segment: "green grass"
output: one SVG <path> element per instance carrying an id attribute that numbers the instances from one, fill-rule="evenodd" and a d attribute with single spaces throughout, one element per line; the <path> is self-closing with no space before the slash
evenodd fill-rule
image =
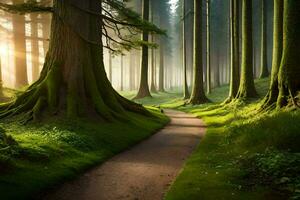
<path id="1" fill-rule="evenodd" d="M 0 136 L 0 199 L 30 199 L 38 193 L 50 187 L 55 186 L 65 181 L 76 177 L 89 168 L 102 162 L 114 155 L 126 149 L 154 133 L 168 122 L 168 118 L 160 113 L 156 108 L 150 111 L 156 116 L 151 118 L 129 113 L 128 122 L 124 122 L 104 123 L 82 119 L 73 121 L 61 119 L 48 119 L 46 123 L 39 123 L 29 124 L 25 126 L 13 121 L 2 121 L 0 125 L 2 129 Z M 11 137 L 14 142 L 7 142 L 7 137 Z"/>
<path id="2" fill-rule="evenodd" d="M 300 136 L 299 132 L 300 128 L 300 111 L 292 112 L 276 111 L 266 114 L 257 113 L 258 102 L 254 102 L 247 104 L 233 104 L 225 107 L 214 103 L 198 106 L 177 107 L 176 103 L 166 105 L 169 107 L 176 107 L 181 110 L 192 113 L 204 120 L 207 126 L 207 133 L 196 150 L 188 160 L 182 172 L 170 189 L 165 198 L 168 200 L 181 200 L 186 199 L 190 200 L 241 199 L 287 199 L 291 198 L 296 199 L 300 199 Z M 228 87 L 224 86 L 213 92 L 210 99 L 216 102 L 222 102 L 225 98 L 228 91 Z M 256 84 L 259 94 L 263 96 L 266 92 L 268 87 L 268 79 L 256 81 Z"/>

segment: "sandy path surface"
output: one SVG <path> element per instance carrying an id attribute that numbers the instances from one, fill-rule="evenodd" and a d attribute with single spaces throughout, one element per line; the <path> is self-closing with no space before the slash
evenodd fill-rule
<path id="1" fill-rule="evenodd" d="M 171 122 L 164 128 L 148 139 L 133 147 L 129 150 L 119 154 L 98 167 L 86 173 L 76 180 L 65 184 L 58 190 L 50 194 L 43 199 L 47 200 L 161 200 L 171 184 L 175 179 L 182 168 L 186 159 L 190 155 L 197 145 L 205 132 L 205 128 L 204 124 L 201 120 L 196 118 L 191 115 L 172 110 L 166 110 L 165 113 L 171 118 Z"/>

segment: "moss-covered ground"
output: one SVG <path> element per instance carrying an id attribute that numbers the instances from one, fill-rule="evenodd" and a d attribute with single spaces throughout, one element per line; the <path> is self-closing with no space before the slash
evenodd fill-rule
<path id="1" fill-rule="evenodd" d="M 294 111 L 276 110 L 267 113 L 257 112 L 260 105 L 260 100 L 267 92 L 269 85 L 269 79 L 256 80 L 256 87 L 260 95 L 260 99 L 256 99 L 246 103 L 237 102 L 226 106 L 222 105 L 228 94 L 228 86 L 224 86 L 214 89 L 212 93 L 208 96 L 212 103 L 196 106 L 185 106 L 180 94 L 175 92 L 173 93 L 159 93 L 150 98 L 139 100 L 139 102 L 148 105 L 154 105 L 162 107 L 178 109 L 183 111 L 192 113 L 196 116 L 202 118 L 205 122 L 207 127 L 207 131 L 206 135 L 200 143 L 198 147 L 188 160 L 183 170 L 166 195 L 164 199 L 171 200 L 209 200 L 222 199 L 226 200 L 235 199 L 263 200 L 268 199 L 300 199 L 300 111 Z M 125 95 L 131 96 L 127 92 Z"/>
<path id="2" fill-rule="evenodd" d="M 129 113 L 127 122 L 121 122 L 107 123 L 85 119 L 67 120 L 62 118 L 49 119 L 40 123 L 30 123 L 26 125 L 20 124 L 18 119 L 2 121 L 0 123 L 0 199 L 31 199 L 38 196 L 41 191 L 54 187 L 65 181 L 73 178 L 79 175 L 86 170 L 102 162 L 125 149 L 148 137 L 162 127 L 168 122 L 168 118 L 161 114 L 158 109 L 153 108 L 149 108 L 155 117 L 151 118 Z"/>
<path id="3" fill-rule="evenodd" d="M 172 186 L 167 194 L 165 199 L 170 200 L 181 200 L 186 199 L 190 200 L 241 199 L 257 200 L 272 199 L 300 199 L 300 111 L 296 111 L 290 112 L 282 110 L 281 111 L 275 110 L 268 113 L 258 113 L 258 109 L 260 105 L 259 99 L 254 100 L 246 103 L 235 103 L 225 106 L 219 103 L 224 101 L 228 93 L 228 85 L 217 89 L 209 96 L 212 103 L 199 106 L 182 106 L 182 100 L 166 103 L 160 106 L 176 108 L 191 113 L 203 119 L 207 126 L 207 134 L 201 142 L 196 150 L 188 160 L 182 172 Z M 269 80 L 264 79 L 256 81 L 256 87 L 262 98 L 267 92 Z"/>

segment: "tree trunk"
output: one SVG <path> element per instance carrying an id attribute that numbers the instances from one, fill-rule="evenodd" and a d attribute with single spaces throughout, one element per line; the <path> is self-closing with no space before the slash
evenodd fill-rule
<path id="1" fill-rule="evenodd" d="M 300 0 L 284 0 L 284 9 L 283 32 L 283 51 L 281 65 L 279 71 L 279 80 L 278 78 L 279 86 L 279 94 L 277 102 L 277 106 L 280 107 L 292 105 L 296 107 L 300 106 L 299 102 L 300 86 L 300 47 L 299 49 L 300 43 L 300 14 L 299 10 L 300 6 Z"/>
<path id="2" fill-rule="evenodd" d="M 109 80 L 111 83 L 111 85 L 113 80 L 112 73 L 113 75 L 112 71 L 112 67 L 113 63 L 112 65 L 113 58 L 112 53 L 109 49 L 109 71 L 108 69 L 109 73 Z"/>
<path id="3" fill-rule="evenodd" d="M 37 24 L 38 17 L 37 19 L 38 14 L 30 14 L 31 26 L 31 38 L 32 36 L 31 43 L 31 52 L 32 58 L 31 56 L 32 66 L 32 80 L 33 82 L 37 80 L 39 77 L 40 70 L 39 67 L 40 67 L 39 62 L 39 44 L 37 39 L 38 37 L 38 22 Z"/>
<path id="4" fill-rule="evenodd" d="M 165 78 L 164 80 L 165 76 L 164 61 L 164 47 L 162 39 L 161 38 L 160 47 L 160 57 L 159 74 L 159 84 L 158 88 L 159 92 L 165 92 Z"/>
<path id="5" fill-rule="evenodd" d="M 141 78 L 140 83 L 139 90 L 135 98 L 135 99 L 139 99 L 147 97 L 151 97 L 148 81 L 148 54 L 149 54 L 147 45 L 143 45 L 142 48 L 142 52 L 141 71 Z M 150 3 L 149 5 L 149 0 L 143 0 L 143 19 L 147 21 L 149 21 L 149 9 Z M 149 34 L 147 31 L 143 31 L 142 38 L 143 41 L 148 42 L 149 38 Z"/>
<path id="6" fill-rule="evenodd" d="M 248 100 L 246 99 L 251 98 L 257 97 L 257 93 L 255 88 L 253 74 L 253 49 L 252 28 L 252 0 L 243 0 L 242 13 L 242 59 L 241 76 L 239 90 L 237 96 L 238 99 Z"/>
<path id="7" fill-rule="evenodd" d="M 123 91 L 124 89 L 124 84 L 123 86 L 124 82 L 123 84 L 124 80 L 124 76 L 123 78 L 124 74 L 124 57 L 125 56 L 121 55 L 121 63 L 120 78 L 120 91 Z"/>
<path id="8" fill-rule="evenodd" d="M 0 58 L 0 97 L 3 97 L 3 86 L 2 71 L 2 66 L 1 55 Z"/>
<path id="9" fill-rule="evenodd" d="M 56 115 L 62 114 L 72 118 L 80 116 L 95 118 L 95 115 L 109 121 L 126 119 L 126 111 L 130 111 L 148 114 L 144 108 L 120 96 L 112 87 L 106 75 L 103 60 L 103 55 L 102 32 L 101 28 L 103 23 L 101 19 L 80 11 L 69 6 L 66 1 L 54 0 L 54 6 L 55 14 L 52 22 L 50 46 L 40 78 L 12 103 L 1 106 L 1 117 L 5 117 L 22 113 L 28 114 L 28 120 L 41 118 L 41 114 Z M 77 7 L 94 12 L 101 12 L 101 1 L 97 0 L 89 0 L 87 1 L 74 1 Z"/>
<path id="10" fill-rule="evenodd" d="M 190 97 L 188 86 L 187 79 L 187 57 L 186 53 L 187 49 L 186 42 L 186 0 L 183 0 L 183 30 L 182 34 L 183 46 L 183 99 L 189 99 Z"/>
<path id="11" fill-rule="evenodd" d="M 230 26 L 231 32 L 230 30 L 231 35 L 230 40 L 231 38 L 231 52 L 230 57 L 231 55 L 230 65 L 231 63 L 230 70 L 230 74 L 231 72 L 230 79 L 230 87 L 229 96 L 227 100 L 227 102 L 228 102 L 235 98 L 237 94 L 239 87 L 240 72 L 239 67 L 240 69 L 239 58 L 239 0 L 231 0 L 230 3 Z"/>
<path id="12" fill-rule="evenodd" d="M 268 93 L 264 99 L 262 104 L 261 109 L 265 109 L 274 108 L 278 97 L 279 92 L 278 85 L 278 74 L 281 62 L 282 57 L 283 45 L 283 0 L 275 0 L 274 3 L 274 20 L 273 41 L 273 54 L 272 69 L 270 87 Z"/>
<path id="13" fill-rule="evenodd" d="M 155 49 L 153 48 L 151 48 L 151 82 L 150 91 L 153 93 L 157 93 L 157 92 L 155 84 Z M 153 3 L 152 0 L 150 4 L 151 6 L 151 22 L 154 23 L 154 14 Z M 152 35 L 151 38 L 151 42 L 154 43 L 155 41 L 154 35 Z"/>
<path id="14" fill-rule="evenodd" d="M 210 94 L 211 92 L 211 63 L 210 46 L 210 0 L 206 0 L 206 11 L 207 9 L 206 17 L 206 21 L 207 31 L 206 29 L 207 36 L 207 40 L 206 45 L 207 43 L 207 50 L 206 48 L 207 54 L 206 52 L 207 58 L 207 63 L 206 78 L 207 94 Z"/>
<path id="15" fill-rule="evenodd" d="M 267 23 L 267 15 L 266 4 L 266 0 L 261 0 L 262 19 L 261 30 L 261 61 L 260 68 L 261 66 L 260 78 L 265 78 L 269 76 L 269 73 L 267 63 L 267 29 L 266 31 Z"/>
<path id="16" fill-rule="evenodd" d="M 12 21 L 13 27 L 14 48 L 15 56 L 15 70 L 16 74 L 15 76 L 16 80 L 15 85 L 17 88 L 22 87 L 26 85 L 28 85 L 27 70 L 26 51 L 25 30 L 25 17 L 24 15 L 20 15 L 14 14 L 13 17 Z M 24 3 L 24 0 L 14 0 L 12 4 L 19 4 Z"/>
<path id="17" fill-rule="evenodd" d="M 199 104 L 206 103 L 208 100 L 205 95 L 204 87 L 203 82 L 203 75 L 202 50 L 202 32 L 201 28 L 202 10 L 202 1 L 196 0 L 194 0 L 194 65 L 194 81 L 193 88 L 190 100 L 189 101 L 190 104 Z"/>
<path id="18" fill-rule="evenodd" d="M 43 14 L 42 16 L 43 22 L 42 26 L 43 38 L 44 39 L 43 42 L 43 47 L 45 55 L 46 55 L 49 48 L 49 44 L 50 32 L 51 16 L 50 14 Z"/>

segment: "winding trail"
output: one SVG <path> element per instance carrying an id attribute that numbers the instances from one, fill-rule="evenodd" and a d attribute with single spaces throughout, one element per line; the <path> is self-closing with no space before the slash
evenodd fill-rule
<path id="1" fill-rule="evenodd" d="M 86 173 L 76 180 L 65 184 L 58 190 L 44 198 L 46 200 L 161 200 L 171 184 L 179 173 L 183 166 L 185 161 L 195 148 L 205 132 L 205 127 L 203 122 L 189 114 L 172 110 L 165 110 L 165 113 L 171 118 L 171 122 L 164 128 L 148 139 L 135 146 L 129 150 L 119 154 L 98 167 Z"/>

